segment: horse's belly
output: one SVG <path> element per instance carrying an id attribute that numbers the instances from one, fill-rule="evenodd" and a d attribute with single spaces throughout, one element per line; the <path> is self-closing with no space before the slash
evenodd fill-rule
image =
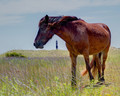
<path id="1" fill-rule="evenodd" d="M 105 49 L 104 45 L 103 47 L 94 47 L 89 49 L 89 55 L 97 54 L 98 53 L 104 50 Z"/>
<path id="2" fill-rule="evenodd" d="M 89 49 L 89 53 L 90 55 L 95 54 L 101 52 L 108 46 L 109 42 L 110 41 L 106 39 L 102 41 L 98 40 L 94 41 L 91 45 L 90 43 Z"/>

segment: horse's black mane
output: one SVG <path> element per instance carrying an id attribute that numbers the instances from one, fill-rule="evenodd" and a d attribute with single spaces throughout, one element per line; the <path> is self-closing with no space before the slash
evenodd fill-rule
<path id="1" fill-rule="evenodd" d="M 77 20 L 79 20 L 77 17 L 73 16 L 65 16 L 57 23 L 60 25 L 65 25 L 69 22 Z"/>
<path id="2" fill-rule="evenodd" d="M 81 19 L 74 16 L 48 16 L 47 14 L 48 19 L 47 23 L 52 23 L 57 22 L 61 25 L 65 25 L 66 23 L 72 21 L 79 20 Z M 40 27 L 40 22 L 43 22 L 41 21 L 46 22 L 45 19 L 46 21 L 46 16 L 44 17 L 40 20 L 39 25 Z"/>
<path id="3" fill-rule="evenodd" d="M 63 16 L 58 16 L 54 17 L 49 17 L 49 23 L 51 23 L 59 21 Z"/>
<path id="4" fill-rule="evenodd" d="M 49 17 L 49 23 L 57 22 L 58 21 L 66 23 L 71 21 L 78 20 L 80 19 L 74 16 L 57 16 L 55 17 Z"/>

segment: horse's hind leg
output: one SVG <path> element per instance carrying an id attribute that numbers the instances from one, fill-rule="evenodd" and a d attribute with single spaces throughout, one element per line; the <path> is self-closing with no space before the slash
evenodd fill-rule
<path id="1" fill-rule="evenodd" d="M 102 55 L 101 51 L 98 55 L 98 79 L 100 82 L 101 76 L 101 53 Z"/>
<path id="2" fill-rule="evenodd" d="M 105 81 L 104 76 L 105 64 L 108 54 L 109 49 L 109 45 L 103 52 L 103 57 L 102 70 L 102 76 L 100 80 L 100 81 L 104 82 Z"/>
<path id="3" fill-rule="evenodd" d="M 100 80 L 101 81 L 105 81 L 104 76 L 105 64 L 107 57 L 107 53 L 105 51 L 103 54 L 103 58 L 102 71 L 102 76 Z"/>

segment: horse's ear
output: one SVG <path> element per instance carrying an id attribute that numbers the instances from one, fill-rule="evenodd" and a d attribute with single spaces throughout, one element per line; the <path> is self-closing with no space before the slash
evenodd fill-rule
<path id="1" fill-rule="evenodd" d="M 45 17 L 45 23 L 47 23 L 48 25 L 49 17 L 47 14 Z"/>

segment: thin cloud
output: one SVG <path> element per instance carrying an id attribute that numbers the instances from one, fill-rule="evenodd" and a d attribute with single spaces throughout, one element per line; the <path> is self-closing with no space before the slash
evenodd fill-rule
<path id="1" fill-rule="evenodd" d="M 0 14 L 24 14 L 33 13 L 40 12 L 55 11 L 68 11 L 77 9 L 81 7 L 94 6 L 111 6 L 118 5 L 120 4 L 120 0 L 11 0 L 9 1 L 10 0 L 2 2 L 0 0 L 0 12 L 1 12 Z"/>
<path id="2" fill-rule="evenodd" d="M 0 16 L 0 26 L 10 24 L 14 24 L 19 23 L 23 21 L 23 17 L 21 16 L 11 16 L 7 15 L 9 16 Z"/>
<path id="3" fill-rule="evenodd" d="M 113 6 L 118 5 L 120 4 L 120 0 L 4 0 L 0 1 L 0 21 L 1 21 L 6 18 L 9 19 L 5 22 L 7 23 L 7 21 L 9 22 L 14 19 L 13 17 L 15 16 L 23 15 L 27 14 L 31 14 L 41 12 L 62 12 L 73 11 L 81 8 L 82 7 L 100 6 Z M 18 21 L 22 19 L 18 17 L 15 17 L 15 22 L 16 21 L 18 20 Z M 11 17 L 7 17 L 10 15 L 12 15 Z"/>

